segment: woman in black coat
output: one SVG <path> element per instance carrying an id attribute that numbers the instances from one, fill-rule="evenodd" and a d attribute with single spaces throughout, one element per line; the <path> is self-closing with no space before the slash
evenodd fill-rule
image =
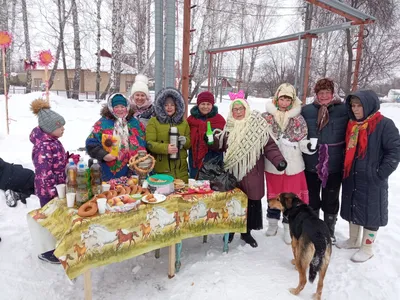
<path id="1" fill-rule="evenodd" d="M 350 119 L 346 133 L 346 149 L 342 190 L 341 217 L 349 222 L 350 239 L 336 244 L 340 248 L 361 248 L 350 259 L 355 262 L 364 262 L 373 256 L 372 246 L 375 240 L 379 227 L 386 226 L 388 222 L 388 177 L 398 166 L 400 159 L 400 139 L 399 132 L 392 120 L 383 116 L 379 111 L 380 106 L 378 97 L 375 92 L 368 90 L 364 91 L 358 91 L 347 96 L 346 101 Z M 358 240 L 363 228 L 362 241 Z"/>
<path id="2" fill-rule="evenodd" d="M 6 202 L 8 206 L 13 207 L 17 205 L 17 201 L 21 199 L 21 202 L 26 203 L 26 199 L 32 194 L 34 194 L 34 173 L 32 170 L 24 168 L 22 165 L 18 165 L 6 162 L 0 158 L 0 189 L 5 191 L 6 198 Z"/>

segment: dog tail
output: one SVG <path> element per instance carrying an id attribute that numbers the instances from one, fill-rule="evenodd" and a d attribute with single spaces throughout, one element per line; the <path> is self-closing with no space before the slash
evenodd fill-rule
<path id="1" fill-rule="evenodd" d="M 314 255 L 310 263 L 309 274 L 309 282 L 313 283 L 313 282 L 315 279 L 318 272 L 320 271 L 323 264 L 326 250 L 326 247 L 318 247 L 320 245 L 316 244 L 316 247 Z"/>

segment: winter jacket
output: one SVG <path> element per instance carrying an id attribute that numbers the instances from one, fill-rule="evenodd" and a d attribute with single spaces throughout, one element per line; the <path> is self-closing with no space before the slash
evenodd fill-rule
<path id="1" fill-rule="evenodd" d="M 343 180 L 342 187 L 342 194 L 341 217 L 348 221 L 362 226 L 375 227 L 386 226 L 388 222 L 388 177 L 398 166 L 400 159 L 400 139 L 399 132 L 394 123 L 391 119 L 385 117 L 377 124 L 375 129 L 368 137 L 368 144 L 365 157 L 362 159 L 357 157 L 356 153 L 349 176 Z M 355 120 L 351 107 L 350 100 L 352 96 L 358 97 L 361 101 L 365 117 L 369 116 L 378 111 L 380 107 L 379 100 L 375 93 L 371 91 L 358 91 L 349 95 L 346 100 L 346 106 L 351 119 Z"/>
<path id="2" fill-rule="evenodd" d="M 304 118 L 307 124 L 308 130 L 308 139 L 313 138 L 318 138 L 318 144 L 327 144 L 329 157 L 328 164 L 328 168 L 329 174 L 343 171 L 345 140 L 346 129 L 348 121 L 348 116 L 347 109 L 344 103 L 331 104 L 328 108 L 329 114 L 329 122 L 320 132 L 318 129 L 317 124 L 319 105 L 314 102 L 303 107 L 301 114 Z M 314 155 L 302 155 L 305 163 L 305 170 L 311 172 L 316 173 L 319 156 L 318 150 Z"/>
<path id="3" fill-rule="evenodd" d="M 142 123 L 144 127 L 146 127 L 150 118 L 155 116 L 155 112 L 154 107 L 155 106 L 151 105 L 149 107 L 143 110 L 140 110 L 140 109 L 136 111 L 135 112 L 134 116 Z"/>
<path id="4" fill-rule="evenodd" d="M 31 131 L 30 140 L 33 144 L 32 156 L 32 160 L 35 167 L 35 178 L 34 182 L 35 190 L 35 194 L 39 197 L 41 206 L 43 206 L 56 196 L 56 190 L 55 185 L 66 183 L 66 175 L 65 170 L 67 162 L 67 158 L 66 153 L 62 144 L 57 138 L 43 131 L 38 126 Z"/>
<path id="5" fill-rule="evenodd" d="M 155 104 L 156 117 L 152 117 L 149 121 L 146 128 L 146 135 L 147 147 L 156 160 L 154 171 L 155 173 L 172 175 L 175 178 L 184 180 L 186 183 L 188 180 L 188 176 L 187 151 L 190 147 L 191 143 L 190 138 L 190 131 L 189 126 L 186 120 L 183 120 L 183 115 L 185 110 L 183 100 L 180 92 L 172 88 L 167 88 L 160 91 L 156 97 Z M 170 139 L 169 134 L 170 127 L 177 127 L 180 136 L 185 136 L 186 142 L 179 151 L 179 157 L 176 161 L 169 158 L 168 149 Z M 168 97 L 173 98 L 176 106 L 176 113 L 170 118 L 166 113 L 164 107 L 165 102 Z"/>
<path id="6" fill-rule="evenodd" d="M 307 125 L 304 119 L 300 114 L 301 110 L 301 102 L 297 97 L 290 110 L 286 112 L 283 122 L 284 127 L 282 128 L 276 120 L 277 108 L 272 101 L 266 104 L 266 112 L 263 116 L 271 126 L 272 130 L 273 136 L 281 152 L 287 163 L 287 168 L 283 171 L 278 171 L 271 161 L 265 158 L 265 171 L 274 174 L 280 174 L 295 175 L 300 173 L 305 169 L 302 153 L 308 154 L 312 154 L 316 151 L 311 152 L 307 149 L 307 145 L 310 141 L 306 139 L 308 131 L 307 129 Z"/>
<path id="7" fill-rule="evenodd" d="M 118 157 L 116 160 L 107 162 L 102 159 L 109 153 L 104 148 L 102 144 L 102 134 L 114 135 L 114 125 L 116 118 L 108 106 L 104 106 L 101 111 L 101 118 L 94 124 L 93 129 L 86 141 L 86 150 L 91 157 L 96 159 L 101 163 L 102 171 L 102 180 L 107 181 L 113 178 L 118 178 L 122 176 L 127 176 L 129 170 L 127 165 L 131 157 L 137 154 L 138 150 L 145 150 L 146 143 L 145 142 L 145 128 L 133 115 L 133 110 L 131 109 L 126 117 L 129 134 L 129 149 L 124 149 L 119 151 Z M 111 102 L 111 96 L 109 100 Z"/>
<path id="8" fill-rule="evenodd" d="M 218 112 L 218 107 L 214 106 L 209 114 L 205 116 L 200 113 L 198 106 L 194 106 L 190 111 L 190 115 L 187 120 L 190 128 L 190 133 L 192 146 L 189 150 L 189 168 L 190 178 L 195 178 L 201 165 L 211 159 L 218 157 L 222 161 L 223 157 L 223 153 L 214 151 L 211 149 L 209 149 L 205 141 L 204 142 L 204 137 L 207 131 L 207 122 L 209 121 L 211 125 L 212 130 L 217 129 L 223 129 L 225 125 L 226 121 Z"/>
<path id="9" fill-rule="evenodd" d="M 29 169 L 25 168 L 21 165 L 14 164 L 6 162 L 0 158 L 0 189 L 5 191 L 10 189 L 11 191 L 22 193 L 28 196 L 34 193 L 34 179 L 35 175 L 33 171 Z"/>
<path id="10" fill-rule="evenodd" d="M 270 137 L 263 150 L 263 155 L 260 156 L 255 165 L 238 184 L 238 187 L 246 194 L 249 199 L 254 200 L 261 200 L 265 195 L 265 191 L 264 172 L 265 166 L 264 157 L 271 161 L 274 166 L 278 166 L 280 162 L 284 161 L 284 158 L 274 140 Z M 222 144 L 221 151 L 226 151 L 228 147 L 227 143 L 228 135 L 226 135 Z M 216 147 L 216 145 L 219 145 L 219 140 L 217 136 L 214 136 L 214 143 L 212 147 Z"/>

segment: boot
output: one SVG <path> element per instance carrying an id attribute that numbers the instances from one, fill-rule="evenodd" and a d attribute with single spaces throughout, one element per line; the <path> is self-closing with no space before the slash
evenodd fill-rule
<path id="1" fill-rule="evenodd" d="M 292 240 L 291 238 L 289 224 L 287 223 L 283 223 L 284 231 L 283 237 L 284 241 L 286 244 L 290 245 Z"/>
<path id="2" fill-rule="evenodd" d="M 336 247 L 337 247 L 341 249 L 357 249 L 361 247 L 361 242 L 360 235 L 362 231 L 362 227 L 353 223 L 349 222 L 349 239 L 342 241 L 336 242 Z"/>
<path id="3" fill-rule="evenodd" d="M 243 240 L 252 247 L 254 248 L 258 247 L 258 245 L 256 241 L 252 236 L 250 232 L 250 230 L 249 229 L 247 233 L 242 233 L 241 235 L 241 239 Z"/>
<path id="4" fill-rule="evenodd" d="M 7 190 L 5 193 L 6 199 L 6 204 L 10 207 L 15 207 L 17 205 L 17 201 L 20 200 L 20 197 L 18 193 L 11 190 Z"/>
<path id="5" fill-rule="evenodd" d="M 60 262 L 57 257 L 54 256 L 54 250 L 50 250 L 52 251 L 48 251 L 39 255 L 38 256 L 39 259 L 46 262 L 53 264 L 60 264 Z"/>
<path id="6" fill-rule="evenodd" d="M 231 232 L 230 234 L 229 232 L 228 243 L 231 243 L 234 237 L 235 233 L 234 232 Z M 224 242 L 224 238 L 223 236 L 223 240 Z"/>
<path id="7" fill-rule="evenodd" d="M 335 232 L 335 227 L 337 219 L 337 214 L 330 214 L 324 213 L 324 221 L 327 225 L 329 230 L 333 246 L 334 245 L 336 244 L 336 239 L 334 234 Z"/>
<path id="8" fill-rule="evenodd" d="M 268 224 L 268 228 L 266 232 L 266 236 L 275 236 L 277 234 L 278 226 L 278 219 L 270 218 L 267 217 Z"/>
<path id="9" fill-rule="evenodd" d="M 377 231 L 372 231 L 365 228 L 364 227 L 363 234 L 361 248 L 351 257 L 351 261 L 356 262 L 364 262 L 368 260 L 374 255 L 373 250 L 373 245 L 375 241 L 377 233 Z"/>

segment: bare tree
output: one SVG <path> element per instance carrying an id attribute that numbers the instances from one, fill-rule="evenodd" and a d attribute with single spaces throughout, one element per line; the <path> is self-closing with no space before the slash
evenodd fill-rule
<path id="1" fill-rule="evenodd" d="M 71 7 L 73 22 L 74 39 L 75 61 L 75 72 L 73 82 L 73 89 L 72 98 L 75 99 L 79 99 L 80 86 L 81 76 L 81 51 L 79 33 L 78 8 L 77 10 L 77 7 L 76 0 L 71 0 Z"/>
<path id="2" fill-rule="evenodd" d="M 29 25 L 28 20 L 27 7 L 26 0 L 21 0 L 21 5 L 23 17 L 24 37 L 25 41 L 25 45 L 26 59 L 30 61 L 31 61 L 30 37 L 29 32 Z M 26 93 L 30 93 L 31 91 L 32 81 L 32 77 L 31 70 L 29 67 L 26 72 Z"/>
<path id="3" fill-rule="evenodd" d="M 96 41 L 97 49 L 97 53 L 96 74 L 96 99 L 99 99 L 100 89 L 101 75 L 100 71 L 101 65 L 101 55 L 100 57 L 101 45 L 101 8 L 102 0 L 95 0 L 97 9 L 96 12 L 97 20 L 96 18 L 97 30 L 97 37 Z"/>

